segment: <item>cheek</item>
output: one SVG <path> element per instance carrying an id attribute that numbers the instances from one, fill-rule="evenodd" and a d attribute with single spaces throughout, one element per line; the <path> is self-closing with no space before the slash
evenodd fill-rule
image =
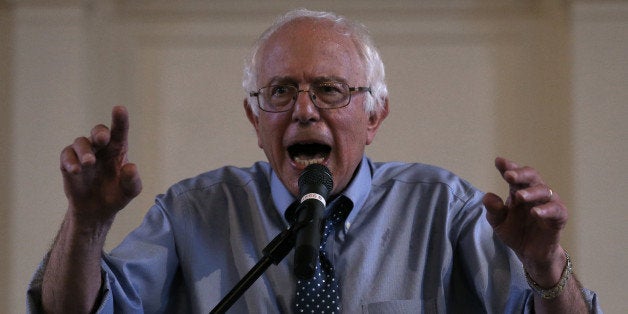
<path id="1" fill-rule="evenodd" d="M 350 145 L 365 145 L 367 140 L 367 126 L 366 122 L 363 118 L 356 116 L 351 117 L 343 120 L 339 125 L 343 127 L 337 129 L 340 131 L 338 132 L 339 136 L 344 137 L 343 141 Z"/>
<path id="2" fill-rule="evenodd" d="M 258 144 L 261 148 L 266 150 L 271 149 L 275 145 L 281 145 L 281 141 L 283 137 L 283 130 L 282 126 L 281 121 L 277 121 L 270 119 L 266 117 L 264 120 L 260 120 L 258 127 L 257 133 L 258 137 Z"/>
<path id="3" fill-rule="evenodd" d="M 273 129 L 268 126 L 260 126 L 260 128 L 258 134 L 258 145 L 263 149 L 269 149 L 272 145 L 272 140 L 274 136 L 273 131 Z"/>
<path id="4" fill-rule="evenodd" d="M 336 158 L 339 158 L 339 160 L 352 160 L 363 154 L 366 145 L 367 139 L 367 134 L 363 128 L 354 128 L 349 127 L 342 129 L 336 129 L 336 135 L 335 142 L 337 146 L 336 154 Z"/>

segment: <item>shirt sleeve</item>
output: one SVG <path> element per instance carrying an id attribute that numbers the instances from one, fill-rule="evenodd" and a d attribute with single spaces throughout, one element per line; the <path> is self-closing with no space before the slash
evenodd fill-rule
<path id="1" fill-rule="evenodd" d="M 582 294 L 587 305 L 588 309 L 588 313 L 603 314 L 603 311 L 598 301 L 596 293 L 586 288 L 582 288 Z M 534 298 L 530 297 L 527 301 L 525 305 L 524 312 L 522 313 L 529 314 L 535 314 L 534 307 Z"/>
<path id="2" fill-rule="evenodd" d="M 28 287 L 26 299 L 26 313 L 44 313 L 41 299 L 42 295 L 42 288 L 43 276 L 49 253 L 48 253 L 37 269 Z M 102 283 L 97 300 L 98 307 L 95 313 L 113 313 L 113 303 L 110 289 L 107 280 L 107 273 L 103 270 L 101 273 Z"/>
<path id="3" fill-rule="evenodd" d="M 115 312 L 132 313 L 141 312 L 156 313 L 165 312 L 172 299 L 171 288 L 177 279 L 178 260 L 171 225 L 166 212 L 157 204 L 150 209 L 140 226 L 128 235 L 118 247 L 103 256 L 102 268 L 106 276 L 103 281 L 107 294 L 101 299 L 104 303 L 100 306 L 104 309 L 108 308 L 106 303 L 114 299 L 113 308 Z"/>
<path id="4" fill-rule="evenodd" d="M 477 303 L 472 302 L 460 305 L 465 308 L 480 306 L 482 312 L 497 313 L 534 313 L 534 293 L 526 282 L 523 267 L 516 254 L 499 239 L 485 217 L 486 211 L 481 201 L 482 193 L 476 191 L 455 218 L 453 225 L 461 226 L 457 239 L 456 251 L 458 256 L 455 263 L 459 265 L 455 271 L 459 272 L 459 277 L 466 283 L 453 285 L 465 286 L 475 292 Z M 602 313 L 595 293 L 583 287 L 582 291 L 590 313 Z"/>
<path id="5" fill-rule="evenodd" d="M 171 232 L 171 226 L 166 213 L 159 205 L 155 205 L 148 212 L 141 225 L 127 236 L 122 243 L 108 254 L 104 254 L 101 263 L 101 274 L 102 282 L 96 307 L 96 313 L 112 313 L 116 312 L 125 313 L 154 313 L 167 312 L 173 298 L 171 287 L 177 279 L 178 261 L 175 246 L 174 237 Z M 42 281 L 46 260 L 45 258 L 38 268 L 28 288 L 26 301 L 28 313 L 42 313 L 41 298 Z"/>
<path id="6" fill-rule="evenodd" d="M 41 262 L 32 278 L 27 290 L 26 301 L 26 307 L 27 313 L 43 313 L 42 302 L 41 298 L 42 290 L 43 275 L 44 271 L 44 266 L 49 256 L 49 252 L 42 262 Z"/>

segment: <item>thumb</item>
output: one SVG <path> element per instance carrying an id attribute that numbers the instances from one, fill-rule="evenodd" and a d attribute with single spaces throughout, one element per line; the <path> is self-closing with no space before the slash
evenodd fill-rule
<path id="1" fill-rule="evenodd" d="M 494 228 L 503 222 L 507 216 L 507 212 L 505 207 L 504 202 L 499 196 L 493 193 L 486 193 L 483 198 L 483 203 L 487 211 L 487 219 L 490 225 Z"/>
<path id="2" fill-rule="evenodd" d="M 136 165 L 132 163 L 127 163 L 121 168 L 120 177 L 120 186 L 125 196 L 129 197 L 129 200 L 139 195 L 142 189 L 142 183 L 139 174 L 139 172 Z"/>

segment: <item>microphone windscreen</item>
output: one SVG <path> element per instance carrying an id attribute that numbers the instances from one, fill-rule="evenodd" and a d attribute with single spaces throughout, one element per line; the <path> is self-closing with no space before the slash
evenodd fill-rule
<path id="1" fill-rule="evenodd" d="M 302 191 L 304 187 L 314 185 L 323 185 L 327 190 L 328 195 L 332 191 L 333 185 L 333 179 L 330 170 L 325 166 L 321 164 L 315 163 L 307 166 L 299 178 L 298 183 L 302 195 L 304 191 Z"/>

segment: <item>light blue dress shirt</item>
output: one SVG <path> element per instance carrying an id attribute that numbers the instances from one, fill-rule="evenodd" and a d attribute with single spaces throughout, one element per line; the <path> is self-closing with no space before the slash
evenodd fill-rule
<path id="1" fill-rule="evenodd" d="M 486 220 L 480 191 L 450 172 L 433 166 L 413 163 L 375 163 L 364 157 L 352 181 L 342 194 L 354 205 L 342 228 L 329 238 L 327 248 L 341 286 L 343 313 L 530 313 L 533 305 L 532 293 L 525 280 L 521 264 L 512 251 L 498 240 Z M 208 313 L 262 257 L 262 249 L 288 225 L 283 213 L 295 200 L 266 162 L 258 162 L 249 168 L 224 167 L 175 184 L 164 195 L 160 195 L 140 226 L 109 254 L 103 256 L 100 313 Z M 293 256 L 292 252 L 278 265 L 272 265 L 233 306 L 230 313 L 292 313 L 296 279 L 292 272 Z M 40 296 L 42 270 L 41 266 L 31 284 L 28 294 L 29 311 L 37 312 Z M 585 289 L 584 294 L 592 311 L 600 311 L 595 293 Z"/>

